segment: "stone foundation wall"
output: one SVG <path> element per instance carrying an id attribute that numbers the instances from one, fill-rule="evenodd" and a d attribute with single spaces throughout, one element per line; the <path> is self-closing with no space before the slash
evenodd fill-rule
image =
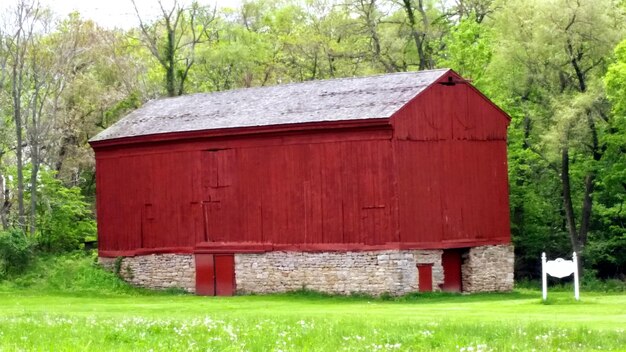
<path id="1" fill-rule="evenodd" d="M 149 255 L 130 257 L 123 257 L 121 264 L 119 274 L 126 281 L 137 286 L 155 289 L 180 288 L 190 292 L 195 292 L 195 263 L 194 256 L 190 254 L 155 254 Z M 116 258 L 109 258 L 99 257 L 100 264 L 110 270 L 114 270 L 115 266 Z"/>
<path id="2" fill-rule="evenodd" d="M 514 251 L 512 245 L 498 245 L 494 246 L 471 247 L 463 259 L 462 272 L 462 283 L 464 292 L 500 292 L 512 290 L 514 285 L 514 278 L 513 274 L 514 266 Z"/>
<path id="3" fill-rule="evenodd" d="M 416 251 L 334 252 L 313 253 L 305 252 L 271 252 L 260 254 L 236 254 L 235 261 L 237 292 L 244 293 L 262 293 L 281 292 L 306 289 L 329 293 L 343 294 L 360 293 L 375 295 L 386 293 L 397 295 L 418 291 L 418 280 L 417 263 L 433 263 L 433 288 L 437 290 L 443 281 L 443 269 L 441 265 L 441 250 L 422 250 Z"/>
<path id="4" fill-rule="evenodd" d="M 433 290 L 439 291 L 445 277 L 441 261 L 443 250 L 389 250 L 385 251 L 351 252 L 270 252 L 258 254 L 235 254 L 235 273 L 237 293 L 265 293 L 282 292 L 306 289 L 329 293 L 342 294 L 361 293 L 375 295 L 386 293 L 398 295 L 419 291 L 418 264 L 432 264 Z M 193 254 L 155 254 L 143 256 L 127 257 L 122 258 L 119 274 L 132 285 L 155 289 L 180 288 L 190 292 L 195 292 L 195 262 Z M 513 247 L 509 245 L 471 247 L 463 257 L 462 272 L 463 292 L 472 292 L 509 291 L 513 289 L 513 264 L 514 260 Z M 101 258 L 101 264 L 113 271 L 117 258 Z"/>

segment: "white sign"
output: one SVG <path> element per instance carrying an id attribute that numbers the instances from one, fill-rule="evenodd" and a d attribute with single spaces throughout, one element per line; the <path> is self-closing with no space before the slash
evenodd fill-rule
<path id="1" fill-rule="evenodd" d="M 551 261 L 547 261 L 545 265 L 545 269 L 548 275 L 559 278 L 567 277 L 574 273 L 574 269 L 575 265 L 574 261 L 565 260 L 561 258 L 557 258 L 556 260 Z"/>
<path id="2" fill-rule="evenodd" d="M 579 286 L 578 269 L 577 256 L 575 252 L 573 252 L 572 261 L 559 258 L 547 262 L 545 253 L 542 253 L 542 284 L 543 300 L 547 300 L 547 275 L 559 278 L 562 278 L 574 274 L 574 281 L 575 299 L 579 301 Z"/>

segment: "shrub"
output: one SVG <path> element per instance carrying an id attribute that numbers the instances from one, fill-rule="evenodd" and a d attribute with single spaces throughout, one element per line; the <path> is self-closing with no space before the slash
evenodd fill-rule
<path id="1" fill-rule="evenodd" d="M 37 215 L 37 227 L 40 249 L 49 252 L 65 252 L 80 249 L 84 242 L 85 238 L 96 238 L 96 224 L 90 206 L 85 200 L 78 187 L 66 187 L 54 177 L 54 173 L 43 169 L 40 173 L 40 184 L 37 190 L 38 194 Z"/>
<path id="2" fill-rule="evenodd" d="M 11 230 L 0 232 L 0 279 L 5 279 L 10 276 L 22 273 L 27 268 L 33 257 L 33 253 L 34 243 L 21 231 L 17 229 L 11 229 Z"/>

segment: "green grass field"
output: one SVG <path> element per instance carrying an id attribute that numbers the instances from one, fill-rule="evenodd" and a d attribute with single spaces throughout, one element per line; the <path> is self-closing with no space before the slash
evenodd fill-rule
<path id="1" fill-rule="evenodd" d="M 537 291 L 518 291 L 508 294 L 414 296 L 396 300 L 325 297 L 313 294 L 232 297 L 228 298 L 200 297 L 186 295 L 144 294 L 95 295 L 91 294 L 42 294 L 29 290 L 5 290 L 0 295 L 0 350 L 9 351 L 17 350 L 66 351 L 80 350 L 239 351 L 374 351 L 379 350 L 514 351 L 626 350 L 626 296 L 583 293 L 581 302 L 575 302 L 569 292 L 554 293 L 548 304 L 541 303 Z"/>
<path id="2" fill-rule="evenodd" d="M 82 255 L 42 258 L 25 274 L 0 283 L 0 351 L 307 351 L 533 351 L 576 351 L 599 350 L 626 351 L 626 295 L 622 293 L 605 293 L 581 292 L 581 302 L 575 302 L 570 291 L 551 292 L 548 303 L 542 303 L 538 290 L 520 290 L 507 294 L 456 295 L 446 294 L 416 295 L 394 299 L 376 299 L 364 297 L 328 297 L 310 292 L 265 296 L 244 296 L 221 298 L 151 292 L 130 287 L 116 277 L 93 264 L 93 259 Z"/>

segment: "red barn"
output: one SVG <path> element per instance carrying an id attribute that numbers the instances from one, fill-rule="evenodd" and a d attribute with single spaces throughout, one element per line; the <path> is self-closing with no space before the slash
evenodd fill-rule
<path id="1" fill-rule="evenodd" d="M 507 115 L 452 70 L 445 69 L 309 82 L 161 99 L 149 102 L 90 140 L 96 156 L 99 257 L 107 264 L 122 256 L 122 275 L 135 284 L 154 288 L 179 287 L 207 295 L 308 289 L 337 293 L 400 294 L 416 291 L 442 290 L 475 292 L 511 290 L 513 282 L 513 252 L 510 239 L 506 149 Z"/>

